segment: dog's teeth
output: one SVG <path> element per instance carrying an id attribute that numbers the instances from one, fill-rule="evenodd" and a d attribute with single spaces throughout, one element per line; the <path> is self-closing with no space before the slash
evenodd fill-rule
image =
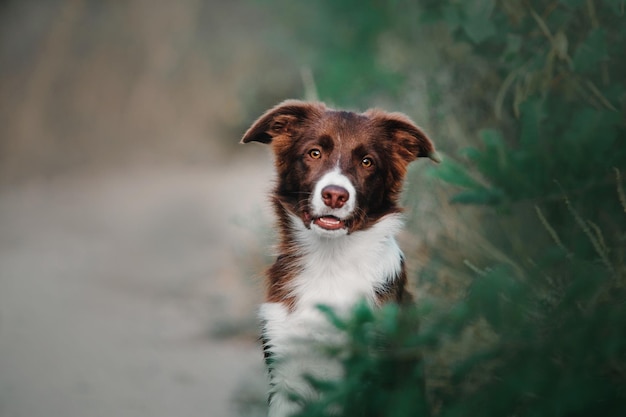
<path id="1" fill-rule="evenodd" d="M 335 217 L 331 216 L 324 216 L 316 219 L 314 223 L 325 229 L 332 230 L 339 229 L 344 227 L 344 222 L 339 219 Z"/>

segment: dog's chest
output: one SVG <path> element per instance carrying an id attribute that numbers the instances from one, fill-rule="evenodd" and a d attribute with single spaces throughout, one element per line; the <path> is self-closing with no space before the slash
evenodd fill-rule
<path id="1" fill-rule="evenodd" d="M 376 291 L 390 284 L 402 269 L 402 253 L 393 236 L 402 223 L 399 216 L 390 215 L 382 220 L 371 229 L 338 238 L 322 238 L 305 229 L 298 229 L 295 235 L 301 249 L 298 272 L 286 285 L 295 300 L 295 310 L 314 307 L 318 304 L 324 304 L 337 309 L 348 309 L 357 301 L 364 298 L 369 302 L 375 302 Z"/>
<path id="2" fill-rule="evenodd" d="M 273 352 L 280 355 L 282 348 L 290 346 L 295 339 L 317 339 L 319 343 L 332 332 L 326 319 L 319 311 L 318 305 L 322 304 L 332 308 L 339 314 L 347 314 L 358 300 L 365 300 L 373 306 L 376 302 L 377 292 L 392 284 L 402 269 L 402 253 L 395 240 L 394 235 L 402 223 L 399 216 L 391 215 L 382 220 L 371 229 L 336 239 L 326 239 L 312 235 L 308 229 L 296 229 L 295 237 L 301 248 L 297 274 L 284 284 L 295 301 L 290 310 L 285 303 L 267 303 L 262 306 L 260 314 L 264 329 L 264 336 L 273 347 Z"/>

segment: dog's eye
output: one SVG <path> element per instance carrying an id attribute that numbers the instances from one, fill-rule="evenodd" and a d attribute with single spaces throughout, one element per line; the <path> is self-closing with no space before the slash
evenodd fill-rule
<path id="1" fill-rule="evenodd" d="M 308 152 L 308 154 L 309 156 L 314 159 L 318 159 L 321 158 L 322 155 L 320 150 L 318 149 L 313 149 Z"/>
<path id="2" fill-rule="evenodd" d="M 372 166 L 373 166 L 373 161 L 370 157 L 366 157 L 362 159 L 361 164 L 363 167 L 368 168 Z"/>

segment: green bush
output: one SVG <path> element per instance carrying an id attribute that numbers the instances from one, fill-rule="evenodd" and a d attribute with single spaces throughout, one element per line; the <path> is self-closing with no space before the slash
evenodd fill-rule
<path id="1" fill-rule="evenodd" d="M 421 217 L 424 204 L 439 204 L 433 195 L 447 194 L 460 217 L 438 220 L 448 224 L 427 240 L 429 256 L 415 278 L 420 288 L 440 288 L 432 294 L 421 295 L 416 306 L 402 311 L 393 305 L 373 312 L 359 305 L 348 322 L 331 317 L 351 342 L 343 349 L 328 351 L 341 357 L 347 374 L 343 381 L 313 381 L 323 396 L 304 410 L 301 416 L 323 416 L 342 409 L 345 416 L 583 416 L 626 416 L 626 82 L 626 6 L 623 0 L 540 1 L 536 0 L 467 1 L 433 0 L 420 2 L 398 1 L 335 2 L 322 0 L 295 31 L 309 48 L 310 62 L 321 98 L 341 104 L 362 106 L 393 99 L 407 111 L 416 100 L 434 140 L 448 155 L 443 164 L 430 170 L 431 184 L 425 184 L 422 170 L 412 170 L 406 197 L 413 214 L 408 224 L 416 235 L 432 226 Z M 423 190 L 416 196 L 414 184 L 429 186 L 430 203 Z M 282 11 L 296 15 L 304 10 L 292 5 Z M 446 203 L 430 212 L 448 213 Z"/>

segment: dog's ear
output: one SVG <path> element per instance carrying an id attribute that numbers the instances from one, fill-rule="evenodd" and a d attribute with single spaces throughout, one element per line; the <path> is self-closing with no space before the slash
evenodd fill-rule
<path id="1" fill-rule="evenodd" d="M 427 157 L 437 163 L 441 162 L 441 158 L 436 151 L 434 145 L 424 131 L 420 128 L 407 116 L 402 113 L 390 113 L 375 109 L 368 110 L 365 114 L 376 122 L 391 137 L 400 157 L 407 163 L 412 161 L 420 157 Z"/>
<path id="2" fill-rule="evenodd" d="M 275 137 L 282 135 L 291 136 L 308 121 L 316 116 L 320 116 L 326 108 L 322 103 L 312 102 L 307 102 L 296 100 L 287 100 L 269 110 L 258 119 L 247 131 L 242 138 L 241 143 L 246 143 L 255 141 L 267 144 L 272 142 Z"/>

